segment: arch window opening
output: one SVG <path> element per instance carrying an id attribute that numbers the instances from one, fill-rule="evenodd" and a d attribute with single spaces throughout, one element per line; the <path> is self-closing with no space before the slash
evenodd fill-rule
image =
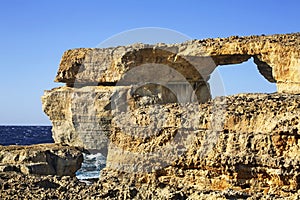
<path id="1" fill-rule="evenodd" d="M 224 65 L 218 66 L 211 75 L 209 80 L 212 97 L 213 98 L 217 96 L 232 95 L 243 93 L 273 93 L 277 91 L 276 84 L 268 81 L 259 71 L 255 63 L 253 58 L 250 58 L 249 60 L 240 64 L 236 64 Z"/>

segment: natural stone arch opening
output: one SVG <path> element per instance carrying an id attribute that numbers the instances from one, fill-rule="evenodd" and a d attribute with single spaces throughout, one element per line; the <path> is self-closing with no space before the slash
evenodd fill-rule
<path id="1" fill-rule="evenodd" d="M 209 80 L 212 91 L 212 97 L 219 96 L 219 94 L 214 87 L 213 83 L 218 73 L 220 75 L 223 81 L 225 91 L 225 95 L 231 95 L 241 93 L 271 93 L 276 92 L 276 84 L 272 74 L 272 68 L 265 63 L 258 60 L 256 56 L 253 56 L 246 61 L 241 63 L 235 64 L 231 64 L 221 65 L 217 66 L 217 67 L 211 75 L 211 79 Z"/>
<path id="2" fill-rule="evenodd" d="M 210 56 L 181 56 L 177 54 L 176 50 L 154 49 L 148 48 L 136 50 L 127 52 L 122 58 L 122 64 L 127 68 L 132 69 L 144 63 L 158 63 L 167 65 L 174 69 L 184 76 L 185 78 L 193 88 L 197 97 L 199 103 L 204 103 L 216 95 L 212 95 L 213 88 L 210 88 L 211 79 L 214 75 L 213 73 L 219 70 L 235 68 L 238 71 L 245 70 L 246 73 L 249 72 L 253 73 L 243 77 L 245 78 L 251 77 L 251 81 L 247 81 L 251 84 L 257 85 L 261 84 L 261 89 L 253 88 L 243 89 L 239 91 L 226 93 L 222 95 L 234 94 L 243 92 L 244 93 L 256 92 L 265 93 L 277 92 L 274 88 L 275 84 L 270 84 L 276 82 L 273 75 L 272 68 L 268 63 L 262 61 L 261 55 L 238 54 Z M 234 76 L 230 81 L 236 82 L 235 79 L 239 79 L 240 74 L 244 74 L 239 72 L 236 76 L 232 72 L 231 77 Z M 176 77 L 175 79 L 174 84 L 181 85 L 180 81 L 176 81 Z M 252 70 L 246 69 L 242 66 L 251 65 L 253 66 L 247 66 Z M 137 76 L 142 80 L 144 74 Z M 268 86 L 267 90 L 264 92 L 264 86 Z M 168 74 L 166 74 L 166 79 L 168 78 Z M 220 82 L 216 84 L 223 84 Z M 229 86 L 233 88 L 235 87 Z"/>

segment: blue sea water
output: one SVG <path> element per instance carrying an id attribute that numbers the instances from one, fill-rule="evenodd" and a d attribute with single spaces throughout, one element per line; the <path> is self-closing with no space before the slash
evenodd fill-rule
<path id="1" fill-rule="evenodd" d="M 52 137 L 51 126 L 0 126 L 0 144 L 5 146 L 10 145 L 28 145 L 44 143 L 54 143 Z M 105 157 L 100 153 L 93 154 L 84 154 L 84 161 L 81 168 L 77 171 L 76 175 L 78 179 L 82 179 L 99 178 L 100 170 L 105 167 L 106 161 Z"/>
<path id="2" fill-rule="evenodd" d="M 43 143 L 52 143 L 54 142 L 51 135 L 52 135 L 51 130 L 52 126 L 0 126 L 0 145 L 27 145 Z"/>
<path id="3" fill-rule="evenodd" d="M 101 169 L 103 169 L 106 165 L 106 158 L 100 153 L 97 153 L 93 154 L 83 154 L 84 158 L 84 162 L 82 163 L 82 167 L 76 173 L 77 178 L 82 180 L 85 179 L 99 178 Z"/>

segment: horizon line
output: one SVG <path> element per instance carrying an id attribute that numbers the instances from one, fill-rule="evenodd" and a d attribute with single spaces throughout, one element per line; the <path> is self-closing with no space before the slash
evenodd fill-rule
<path id="1" fill-rule="evenodd" d="M 52 126 L 52 124 L 0 124 L 0 126 Z"/>

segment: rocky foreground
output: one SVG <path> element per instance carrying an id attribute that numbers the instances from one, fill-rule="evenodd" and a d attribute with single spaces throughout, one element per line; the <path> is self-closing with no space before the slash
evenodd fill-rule
<path id="1" fill-rule="evenodd" d="M 57 199 L 120 199 L 189 199 L 197 200 L 216 199 L 263 199 L 298 199 L 300 195 L 300 192 L 291 193 L 289 197 L 279 197 L 273 194 L 267 194 L 259 193 L 251 195 L 241 192 L 229 189 L 220 191 L 208 190 L 196 190 L 192 187 L 188 188 L 172 186 L 167 186 L 163 187 L 159 182 L 141 186 L 137 188 L 131 185 L 124 185 L 114 177 L 96 182 L 94 184 L 90 185 L 80 182 L 74 177 L 45 176 L 29 175 L 25 175 L 13 172 L 0 172 L 0 198 L 4 200 L 9 199 L 36 199 L 40 200 Z"/>
<path id="2" fill-rule="evenodd" d="M 66 176 L 75 176 L 75 172 L 80 168 L 83 161 L 83 157 L 82 152 L 85 151 L 81 148 L 75 147 L 71 147 L 67 145 L 55 144 L 37 144 L 39 145 L 21 146 L 16 145 L 6 146 L 0 146 L 0 172 L 10 172 L 8 171 L 19 172 L 25 174 L 53 175 Z"/>

